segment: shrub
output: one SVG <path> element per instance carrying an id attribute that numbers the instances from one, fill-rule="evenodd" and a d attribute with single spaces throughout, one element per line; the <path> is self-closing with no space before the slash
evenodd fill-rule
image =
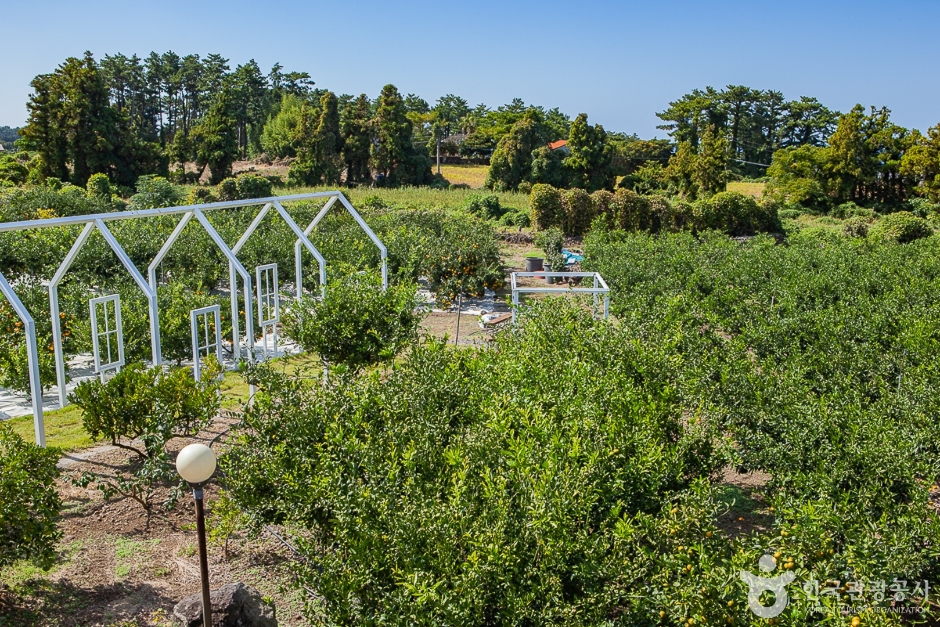
<path id="1" fill-rule="evenodd" d="M 531 226 L 530 215 L 526 212 L 518 210 L 511 214 L 512 218 L 512 225 L 523 228 L 527 228 Z"/>
<path id="2" fill-rule="evenodd" d="M 923 218 L 929 218 L 936 214 L 940 208 L 940 206 L 926 198 L 911 198 L 906 204 L 908 205 L 909 209 L 915 216 Z"/>
<path id="3" fill-rule="evenodd" d="M 173 184 L 163 177 L 146 175 L 138 178 L 136 188 L 138 192 L 130 198 L 128 208 L 134 210 L 178 206 L 185 196 L 183 188 Z"/>
<path id="4" fill-rule="evenodd" d="M 436 341 L 417 347 L 386 375 L 345 380 L 331 388 L 313 388 L 268 370 L 257 377 L 259 392 L 238 433 L 238 442 L 219 463 L 228 477 L 229 495 L 257 521 L 285 523 L 311 531 L 301 535 L 299 550 L 312 559 L 301 571 L 299 584 L 317 589 L 325 616 L 308 606 L 308 620 L 330 624 L 513 625 L 569 624 L 602 625 L 613 615 L 626 613 L 623 624 L 640 624 L 662 600 L 649 597 L 644 608 L 631 608 L 633 592 L 647 577 L 665 577 L 680 564 L 654 569 L 648 556 L 676 554 L 676 547 L 690 537 L 721 552 L 724 539 L 706 539 L 708 489 L 694 479 L 715 469 L 707 429 L 682 429 L 676 400 L 641 344 L 621 341 L 615 326 L 595 321 L 577 307 L 553 300 L 534 306 L 521 319 L 522 329 L 497 338 L 498 350 L 450 349 Z M 563 378 L 550 364 L 565 364 Z"/>
<path id="5" fill-rule="evenodd" d="M 154 458 L 164 451 L 165 444 L 173 438 L 192 436 L 207 426 L 215 416 L 219 407 L 217 375 L 221 372 L 220 365 L 210 363 L 204 372 L 201 381 L 195 381 L 188 369 L 174 369 L 165 374 L 160 367 L 147 369 L 139 362 L 125 367 L 104 383 L 96 378 L 80 382 L 68 399 L 82 410 L 82 425 L 92 438 L 107 438 L 112 444 L 129 450 L 144 458 Z M 127 443 L 137 439 L 141 440 L 143 448 Z"/>
<path id="6" fill-rule="evenodd" d="M 616 191 L 610 208 L 614 218 L 613 222 L 617 228 L 627 231 L 636 231 L 651 230 L 653 225 L 650 213 L 649 203 L 646 197 L 641 196 L 631 190 L 620 188 Z"/>
<path id="7" fill-rule="evenodd" d="M 891 241 L 899 243 L 905 243 L 930 236 L 933 232 L 929 224 L 926 220 L 906 211 L 901 211 L 883 216 L 872 228 L 870 232 L 874 239 L 882 241 Z"/>
<path id="8" fill-rule="evenodd" d="M 269 179 L 253 174 L 243 174 L 236 179 L 236 183 L 237 199 L 267 198 L 272 196 L 272 184 Z"/>
<path id="9" fill-rule="evenodd" d="M 535 184 L 530 194 L 530 213 L 532 226 L 538 230 L 543 230 L 555 226 L 560 226 L 563 218 L 562 198 L 561 191 L 547 184 Z"/>
<path id="10" fill-rule="evenodd" d="M 750 235 L 758 232 L 779 230 L 779 221 L 775 202 L 761 206 L 754 198 L 737 192 L 721 192 L 709 198 L 698 201 L 693 207 L 696 229 L 713 229 L 722 231 L 729 235 Z"/>
<path id="11" fill-rule="evenodd" d="M 237 179 L 230 177 L 224 179 L 217 185 L 216 192 L 219 201 L 232 201 L 238 199 Z"/>
<path id="12" fill-rule="evenodd" d="M 186 204 L 190 205 L 195 204 L 202 204 L 214 202 L 218 200 L 212 188 L 199 186 L 194 186 L 190 191 L 186 200 Z"/>
<path id="13" fill-rule="evenodd" d="M 803 215 L 803 211 L 793 208 L 780 210 L 778 213 L 779 218 L 784 219 L 795 219 Z"/>
<path id="14" fill-rule="evenodd" d="M 486 219 L 498 219 L 504 215 L 508 210 L 500 205 L 498 196 L 494 195 L 472 195 L 467 197 L 463 209 L 472 215 Z"/>
<path id="15" fill-rule="evenodd" d="M 0 155 L 0 184 L 4 183 L 15 186 L 24 184 L 27 180 L 28 176 L 28 168 L 11 155 Z"/>
<path id="16" fill-rule="evenodd" d="M 24 441 L 7 425 L 0 423 L 0 568 L 5 568 L 20 560 L 29 560 L 44 570 L 52 566 L 56 558 L 55 546 L 62 533 L 55 525 L 62 505 L 54 482 L 60 473 L 57 467 L 59 452 L 55 449 L 45 449 Z"/>
<path id="17" fill-rule="evenodd" d="M 863 238 L 867 237 L 869 230 L 869 221 L 861 216 L 853 216 L 844 222 L 842 231 L 845 236 L 852 237 Z"/>
<path id="18" fill-rule="evenodd" d="M 591 197 L 584 189 L 573 188 L 562 192 L 562 204 L 563 216 L 561 225 L 564 232 L 573 235 L 579 235 L 589 229 L 594 216 L 594 205 Z"/>
<path id="19" fill-rule="evenodd" d="M 375 271 L 335 279 L 328 284 L 325 297 L 321 300 L 306 298 L 294 302 L 283 318 L 284 332 L 307 350 L 318 354 L 329 363 L 357 370 L 369 365 L 393 359 L 403 348 L 416 340 L 420 315 L 416 310 L 416 284 L 406 282 L 391 285 L 383 292 L 380 277 Z"/>
<path id="20" fill-rule="evenodd" d="M 107 175 L 100 173 L 96 173 L 89 178 L 86 184 L 86 190 L 89 197 L 97 199 L 103 202 L 110 202 L 113 191 Z"/>

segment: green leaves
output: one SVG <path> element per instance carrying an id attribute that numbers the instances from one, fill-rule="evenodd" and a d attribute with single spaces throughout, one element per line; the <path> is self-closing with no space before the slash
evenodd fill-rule
<path id="1" fill-rule="evenodd" d="M 0 567 L 6 567 L 20 559 L 27 559 L 44 569 L 51 567 L 56 558 L 55 545 L 62 534 L 55 525 L 62 505 L 54 482 L 59 475 L 57 464 L 59 452 L 55 449 L 45 449 L 24 441 L 7 426 L 0 422 Z"/>
<path id="2" fill-rule="evenodd" d="M 406 346 L 415 341 L 421 316 L 417 313 L 416 292 L 417 286 L 411 283 L 395 283 L 382 290 L 380 276 L 375 271 L 336 279 L 327 286 L 326 295 L 322 300 L 306 298 L 295 301 L 284 315 L 284 332 L 307 350 L 318 354 L 330 363 L 342 364 L 356 370 L 370 364 L 391 360 Z"/>

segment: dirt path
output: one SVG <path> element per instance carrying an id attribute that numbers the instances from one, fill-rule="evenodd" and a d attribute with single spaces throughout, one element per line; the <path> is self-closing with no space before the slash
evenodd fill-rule
<path id="1" fill-rule="evenodd" d="M 188 494 L 166 513 L 158 509 L 148 518 L 142 506 L 130 499 L 105 501 L 98 489 L 78 487 L 68 482 L 67 477 L 88 470 L 109 477 L 127 467 L 132 454 L 114 446 L 99 446 L 63 456 L 59 464 L 64 473 L 57 485 L 64 504 L 60 526 L 63 532 L 59 563 L 47 574 L 25 565 L 0 574 L 0 590 L 13 607 L 0 606 L 0 627 L 171 627 L 172 608 L 181 598 L 199 591 L 199 573 L 192 501 Z M 244 534 L 236 534 L 229 539 L 227 559 L 221 546 L 209 544 L 209 563 L 212 588 L 240 580 L 274 600 L 280 625 L 291 627 L 306 624 L 301 615 L 304 598 L 290 586 L 291 576 L 289 551 L 268 533 L 250 541 Z M 208 441 L 230 425 L 231 419 L 216 421 L 214 426 L 195 440 Z M 212 505 L 219 493 L 215 481 L 205 489 L 210 529 L 212 524 Z M 166 499 L 170 491 L 162 487 L 155 496 L 158 502 Z M 173 448 L 181 448 L 190 441 L 173 440 Z"/>

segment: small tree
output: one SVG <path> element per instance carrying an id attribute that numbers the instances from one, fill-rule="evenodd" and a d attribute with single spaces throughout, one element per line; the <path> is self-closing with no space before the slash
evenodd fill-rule
<path id="1" fill-rule="evenodd" d="M 126 367 L 105 383 L 95 380 L 83 381 L 75 390 L 69 399 L 83 410 L 82 427 L 94 438 L 107 437 L 112 444 L 136 453 L 139 458 L 133 471 L 105 477 L 86 472 L 71 480 L 82 488 L 94 483 L 107 500 L 115 495 L 135 499 L 149 514 L 154 504 L 153 500 L 158 484 L 177 485 L 164 505 L 170 508 L 182 494 L 180 480 L 174 470 L 166 448 L 167 442 L 173 438 L 193 436 L 208 426 L 218 411 L 220 400 L 218 393 L 221 368 L 211 357 L 207 362 L 200 381 L 195 381 L 187 369 L 175 369 L 165 374 L 159 366 L 146 370 L 142 364 L 133 364 Z M 142 445 L 133 444 L 138 439 Z"/>
<path id="2" fill-rule="evenodd" d="M 54 449 L 45 449 L 25 441 L 12 431 L 10 427 L 0 423 L 0 568 L 4 568 L 19 560 L 26 559 L 46 570 L 55 562 L 55 545 L 62 534 L 55 524 L 61 508 L 61 502 L 54 483 L 59 474 L 57 464 L 59 453 Z"/>
<path id="3" fill-rule="evenodd" d="M 377 272 L 371 272 L 345 277 L 331 281 L 322 300 L 302 299 L 296 302 L 284 316 L 284 332 L 308 350 L 317 353 L 330 364 L 340 364 L 353 370 L 392 359 L 406 346 L 415 340 L 421 316 L 416 309 L 416 285 L 409 283 L 392 284 L 382 292 Z"/>

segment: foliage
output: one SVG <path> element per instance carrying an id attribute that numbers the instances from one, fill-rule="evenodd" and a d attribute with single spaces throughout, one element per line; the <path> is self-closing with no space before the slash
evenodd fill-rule
<path id="1" fill-rule="evenodd" d="M 563 213 L 560 190 L 547 184 L 535 184 L 530 194 L 530 212 L 532 225 L 539 230 L 543 230 L 560 223 Z"/>
<path id="2" fill-rule="evenodd" d="M 321 299 L 304 298 L 295 302 L 285 314 L 283 320 L 284 332 L 307 350 L 318 354 L 328 362 L 357 370 L 369 365 L 393 359 L 401 350 L 416 340 L 418 327 L 421 317 L 416 310 L 416 285 L 408 282 L 396 283 L 383 290 L 380 276 L 373 272 L 334 279 L 328 284 L 325 296 Z"/>
<path id="3" fill-rule="evenodd" d="M 55 449 L 45 449 L 24 441 L 6 425 L 0 423 L 0 567 L 6 568 L 19 560 L 29 560 L 41 568 L 48 569 L 56 561 L 56 543 L 62 535 L 56 524 L 62 504 L 56 488 L 55 480 L 60 475 L 57 466 L 59 452 Z"/>
<path id="4" fill-rule="evenodd" d="M 843 234 L 849 237 L 856 237 L 863 238 L 867 237 L 869 230 L 869 220 L 860 216 L 853 216 L 844 222 L 842 230 Z"/>
<path id="5" fill-rule="evenodd" d="M 191 139 L 195 147 L 196 165 L 201 169 L 208 167 L 210 176 L 210 184 L 217 184 L 231 175 L 232 165 L 239 153 L 237 132 L 236 105 L 234 94 L 228 89 L 223 89 L 215 95 L 209 108 L 205 115 L 191 132 Z"/>
<path id="6" fill-rule="evenodd" d="M 185 193 L 182 187 L 170 183 L 167 179 L 157 176 L 145 175 L 137 179 L 137 193 L 130 198 L 128 206 L 129 210 L 137 210 L 178 206 L 185 197 Z"/>
<path id="7" fill-rule="evenodd" d="M 338 624 L 409 624 L 556 623 L 601 624 L 613 611 L 625 609 L 632 584 L 647 573 L 622 567 L 642 558 L 641 541 L 669 542 L 667 529 L 646 535 L 647 521 L 669 513 L 676 494 L 715 468 L 707 429 L 682 430 L 675 407 L 678 400 L 657 374 L 642 390 L 634 377 L 656 361 L 637 344 L 618 341 L 618 331 L 563 303 L 549 302 L 523 318 L 524 328 L 499 338 L 499 350 L 448 350 L 438 341 L 417 347 L 386 375 L 344 380 L 334 387 L 311 388 L 268 371 L 256 378 L 260 390 L 239 431 L 239 441 L 222 460 L 232 498 L 248 513 L 262 521 L 291 523 L 311 531 L 299 540 L 301 553 L 318 558 L 301 572 L 301 581 L 323 595 L 326 621 Z M 708 490 L 698 486 L 684 501 L 691 519 Z M 526 366 L 565 362 L 567 377 L 559 378 L 549 369 Z M 704 530 L 683 518 L 683 533 Z"/>
<path id="8" fill-rule="evenodd" d="M 933 235 L 933 230 L 925 219 L 918 217 L 907 211 L 900 211 L 883 217 L 871 228 L 871 236 L 875 239 L 900 243 L 906 243 Z"/>
<path id="9" fill-rule="evenodd" d="M 762 206 L 751 197 L 735 192 L 721 192 L 706 200 L 700 200 L 693 207 L 693 215 L 697 229 L 716 229 L 731 235 L 749 235 L 759 232 L 779 232 L 780 228 L 775 205 L 771 204 Z"/>
<path id="10" fill-rule="evenodd" d="M 29 172 L 26 166 L 12 155 L 2 154 L 0 157 L 0 187 L 7 185 L 13 186 L 24 184 L 27 180 Z"/>
<path id="11" fill-rule="evenodd" d="M 373 123 L 376 140 L 372 147 L 372 161 L 381 185 L 386 186 L 415 185 L 429 184 L 432 180 L 430 159 L 424 151 L 414 147 L 412 143 L 413 125 L 406 115 L 403 99 L 394 85 L 385 85 L 378 100 Z"/>
<path id="12" fill-rule="evenodd" d="M 657 114 L 665 122 L 659 127 L 667 131 L 676 143 L 688 142 L 693 148 L 697 147 L 706 128 L 711 126 L 717 129 L 728 142 L 729 156 L 747 163 L 735 162 L 731 164 L 738 172 L 752 175 L 764 173 L 755 164 L 767 164 L 777 150 L 800 146 L 823 146 L 835 128 L 838 115 L 813 98 L 802 96 L 799 100 L 785 101 L 782 93 L 772 90 L 761 91 L 742 86 L 731 85 L 720 91 L 708 86 L 705 90 L 696 89 L 670 104 L 666 110 Z"/>
<path id="13" fill-rule="evenodd" d="M 590 192 L 602 189 L 614 188 L 614 172 L 612 168 L 613 149 L 608 142 L 607 134 L 601 125 L 588 125 L 588 115 L 583 113 L 578 115 L 571 124 L 567 147 L 571 152 L 564 160 L 564 165 L 569 173 L 570 186 L 584 189 Z"/>
<path id="14" fill-rule="evenodd" d="M 533 152 L 549 142 L 550 132 L 538 111 L 530 108 L 522 118 L 513 124 L 508 133 L 499 142 L 492 156 L 485 186 L 496 191 L 509 191 L 517 189 L 520 183 L 531 178 Z"/>
<path id="15" fill-rule="evenodd" d="M 106 437 L 113 445 L 128 449 L 147 459 L 157 459 L 165 452 L 165 444 L 173 438 L 192 436 L 209 425 L 219 408 L 218 383 L 219 365 L 210 358 L 200 382 L 194 380 L 188 369 L 175 369 L 165 373 L 158 367 L 147 369 L 140 363 L 129 364 L 105 382 L 95 379 L 82 381 L 69 397 L 70 402 L 81 408 L 83 428 L 94 438 Z M 144 443 L 142 448 L 126 443 L 137 439 Z"/>
<path id="16" fill-rule="evenodd" d="M 500 205 L 499 197 L 491 194 L 489 195 L 474 195 L 467 197 L 463 208 L 472 215 L 485 219 L 492 220 L 501 218 L 509 209 Z"/>

